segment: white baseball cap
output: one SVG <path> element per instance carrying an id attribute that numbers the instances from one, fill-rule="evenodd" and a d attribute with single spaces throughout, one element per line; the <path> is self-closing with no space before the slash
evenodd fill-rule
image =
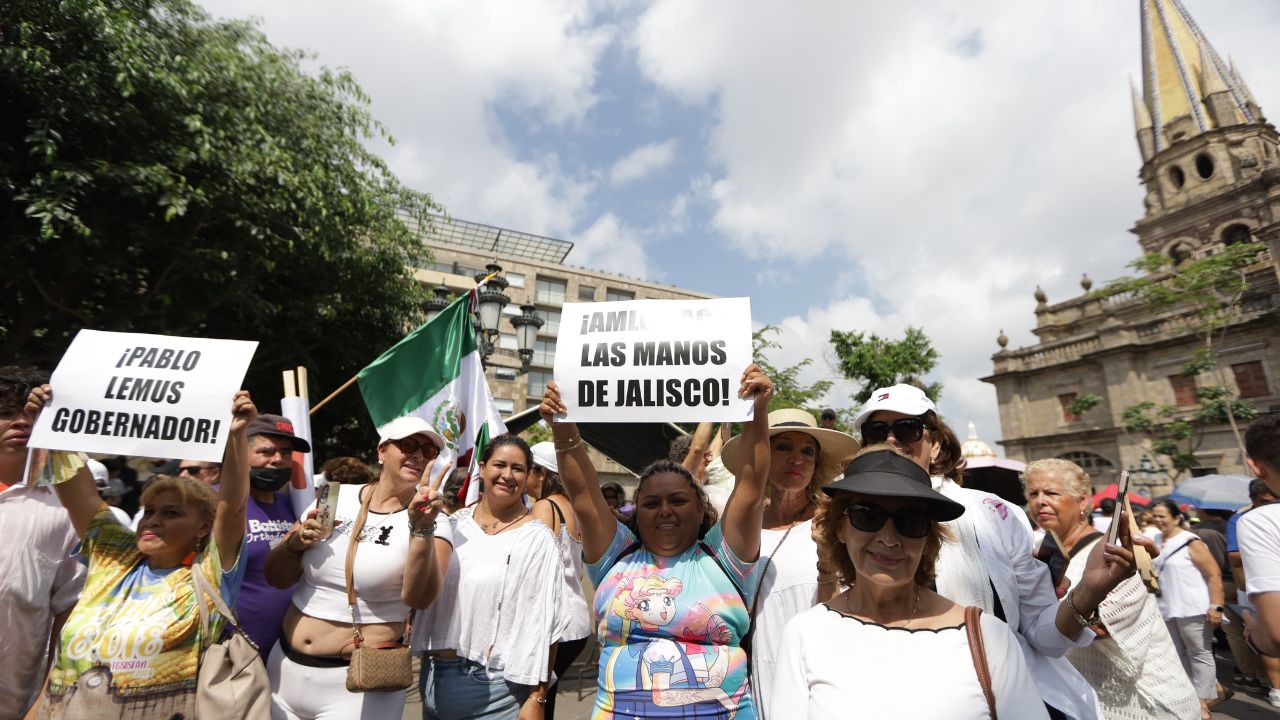
<path id="1" fill-rule="evenodd" d="M 544 441 L 534 444 L 531 448 L 532 453 L 535 464 L 553 473 L 558 473 L 558 466 L 553 442 L 549 441 Z"/>
<path id="2" fill-rule="evenodd" d="M 445 442 L 441 435 L 435 431 L 429 422 L 419 416 L 403 416 L 384 425 L 379 432 L 379 445 L 395 440 L 400 440 L 418 434 L 427 435 L 440 451 L 445 448 Z"/>
<path id="3" fill-rule="evenodd" d="M 109 472 L 106 466 L 98 460 L 92 459 L 87 459 L 86 464 L 97 486 L 105 489 L 109 483 Z"/>
<path id="4" fill-rule="evenodd" d="M 875 390 L 855 420 L 855 429 L 860 431 L 863 424 L 877 411 L 891 411 L 913 416 L 919 416 L 929 411 L 937 412 L 936 406 L 920 388 L 906 384 L 899 384 Z"/>

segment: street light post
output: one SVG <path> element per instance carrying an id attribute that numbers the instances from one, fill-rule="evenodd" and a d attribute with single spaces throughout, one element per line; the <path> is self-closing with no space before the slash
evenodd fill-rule
<path id="1" fill-rule="evenodd" d="M 1151 497 L 1151 488 L 1160 483 L 1158 476 L 1163 469 L 1152 461 L 1149 456 L 1144 455 L 1136 467 L 1130 467 L 1128 471 L 1134 485 L 1138 486 L 1137 492 L 1145 497 Z"/>

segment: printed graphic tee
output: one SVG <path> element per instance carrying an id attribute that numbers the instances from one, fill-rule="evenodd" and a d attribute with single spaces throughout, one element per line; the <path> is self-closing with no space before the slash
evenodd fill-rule
<path id="1" fill-rule="evenodd" d="M 152 569 L 137 550 L 135 532 L 118 524 L 105 505 L 92 521 L 81 545 L 81 556 L 88 560 L 88 575 L 80 601 L 62 629 L 57 660 L 50 674 L 49 693 L 57 711 L 60 697 L 79 684 L 71 700 L 83 702 L 97 693 L 117 695 L 127 702 L 134 698 L 142 702 L 155 695 L 194 691 L 200 652 L 223 632 L 224 620 L 209 602 L 210 632 L 202 638 L 192 571 L 202 572 L 212 587 L 219 587 L 228 606 L 234 604 L 245 566 L 242 557 L 233 568 L 223 570 L 213 538 L 189 567 L 185 565 L 161 570 Z"/>
<path id="2" fill-rule="evenodd" d="M 271 503 L 261 503 L 250 496 L 246 506 L 247 531 L 244 539 L 243 562 L 245 566 L 244 579 L 237 604 L 234 609 L 243 629 L 256 644 L 265 660 L 278 638 L 285 613 L 289 606 L 293 588 L 279 589 L 267 582 L 264 571 L 265 560 L 272 546 L 285 536 L 296 520 L 289 495 L 276 492 Z"/>
<path id="3" fill-rule="evenodd" d="M 676 557 L 657 557 L 639 545 L 635 535 L 619 523 L 611 544 L 600 560 L 588 568 L 597 590 L 594 605 L 601 645 L 597 696 L 592 718 L 732 718 L 752 720 L 757 716 L 749 686 L 747 653 L 740 645 L 750 626 L 748 608 L 756 585 L 755 564 L 741 561 L 729 548 L 719 523 L 698 543 Z"/>

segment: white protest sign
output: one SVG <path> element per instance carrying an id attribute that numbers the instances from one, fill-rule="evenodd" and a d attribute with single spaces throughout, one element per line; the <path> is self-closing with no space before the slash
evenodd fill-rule
<path id="1" fill-rule="evenodd" d="M 704 300 L 643 300 L 597 303 L 567 303 L 562 306 L 554 372 L 567 412 L 561 419 L 574 422 L 730 422 L 750 420 L 753 413 L 752 400 L 737 398 L 742 374 L 752 361 L 750 298 Z"/>
<path id="2" fill-rule="evenodd" d="M 230 427 L 232 399 L 242 382 L 258 343 L 254 342 L 82 330 L 75 337 L 51 377 L 54 398 L 40 413 L 29 442 L 30 447 L 162 458 L 175 458 L 221 462 Z"/>

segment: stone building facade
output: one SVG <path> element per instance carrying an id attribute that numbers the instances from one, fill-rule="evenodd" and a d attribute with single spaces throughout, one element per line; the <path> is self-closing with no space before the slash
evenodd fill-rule
<path id="1" fill-rule="evenodd" d="M 706 299 L 715 297 L 704 293 L 574 266 L 565 261 L 574 245 L 570 242 L 453 218 L 435 218 L 432 231 L 421 234 L 434 259 L 432 266 L 415 270 L 415 276 L 428 290 L 443 285 L 455 294 L 471 290 L 487 264 L 498 263 L 509 285 L 504 293 L 512 299 L 505 309 L 496 352 L 487 360 L 486 378 L 500 410 L 505 417 L 537 406 L 552 375 L 562 303 L 643 299 Z M 519 313 L 521 304 L 533 304 L 544 323 L 539 330 L 529 373 L 520 375 L 515 330 L 508 320 Z M 626 469 L 594 450 L 590 452 L 602 481 L 620 481 L 631 496 L 636 480 Z"/>
<path id="2" fill-rule="evenodd" d="M 1036 345 L 1010 350 L 1002 331 L 992 375 L 982 379 L 996 387 L 1006 455 L 1025 461 L 1054 456 L 1075 460 L 1091 472 L 1096 489 L 1116 480 L 1123 468 L 1166 468 L 1168 459 L 1151 454 L 1141 440 L 1123 431 L 1122 412 L 1143 400 L 1171 406 L 1188 415 L 1197 410 L 1196 388 L 1225 377 L 1230 390 L 1264 414 L 1280 411 L 1280 197 L 1280 136 L 1266 119 L 1237 68 L 1219 56 L 1179 0 L 1141 0 L 1143 88 L 1133 92 L 1135 124 L 1142 164 L 1140 178 L 1146 189 L 1144 216 L 1132 228 L 1142 253 L 1161 252 L 1177 262 L 1212 255 L 1237 243 L 1257 243 L 1258 261 L 1248 269 L 1248 289 L 1240 301 L 1239 315 L 1214 350 L 1219 372 L 1184 378 L 1179 371 L 1200 346 L 1200 338 L 1189 329 L 1185 307 L 1155 315 L 1129 294 L 1090 294 L 1091 280 L 1082 279 L 1083 295 L 1053 304 L 1036 288 Z M 1248 474 L 1234 433 L 1226 425 L 1208 428 L 1196 452 L 1197 466 L 1190 474 Z M 1147 491 L 1157 496 L 1185 477 L 1169 471 L 1146 473 Z M 1102 398 L 1094 408 L 1077 417 L 1068 409 L 1076 398 L 1088 394 Z"/>

